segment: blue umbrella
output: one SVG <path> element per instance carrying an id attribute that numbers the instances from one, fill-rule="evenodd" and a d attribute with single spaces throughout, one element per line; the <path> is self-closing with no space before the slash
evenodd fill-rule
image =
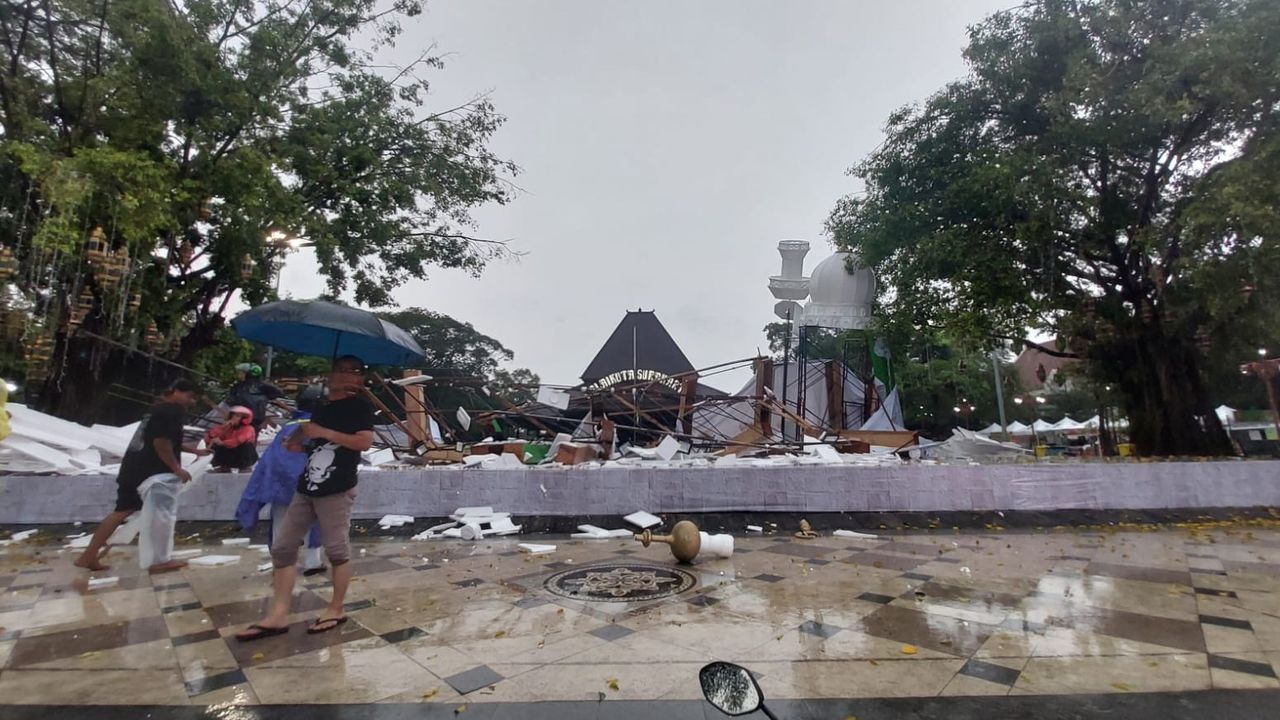
<path id="1" fill-rule="evenodd" d="M 242 313 L 231 321 L 232 327 L 241 338 L 300 354 L 334 358 L 345 355 L 354 355 L 370 365 L 413 366 L 424 360 L 424 351 L 410 334 L 366 311 L 320 300 L 303 301 L 283 300 L 262 305 Z"/>

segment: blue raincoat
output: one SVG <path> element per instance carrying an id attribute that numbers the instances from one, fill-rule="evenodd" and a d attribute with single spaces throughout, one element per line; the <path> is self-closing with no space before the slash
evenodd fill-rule
<path id="1" fill-rule="evenodd" d="M 254 468 L 236 511 L 236 517 L 244 530 L 250 530 L 256 526 L 261 509 L 267 505 L 288 505 L 291 501 L 299 480 L 305 469 L 308 457 L 306 452 L 291 452 L 283 447 L 289 436 L 310 418 L 310 413 L 295 411 L 291 420 L 281 428 Z"/>

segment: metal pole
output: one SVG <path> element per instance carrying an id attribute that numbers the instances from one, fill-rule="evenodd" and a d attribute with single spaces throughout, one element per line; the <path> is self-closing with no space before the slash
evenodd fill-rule
<path id="1" fill-rule="evenodd" d="M 787 309 L 786 324 L 786 330 L 784 338 L 784 348 L 782 388 L 782 393 L 781 400 L 783 408 L 787 408 L 787 401 L 789 378 L 789 370 L 790 350 L 792 327 L 792 309 Z M 784 415 L 780 420 L 782 431 L 782 438 L 785 442 L 788 437 L 786 426 L 787 419 Z"/>
<path id="2" fill-rule="evenodd" d="M 265 379 L 270 379 L 272 375 L 272 370 L 274 355 L 274 346 L 268 345 L 267 351 L 266 366 L 264 375 Z M 278 300 L 279 297 L 280 285 L 283 266 L 283 258 L 281 258 L 276 268 L 275 275 L 275 295 Z"/>
<path id="3" fill-rule="evenodd" d="M 991 355 L 992 360 L 999 419 L 1004 441 L 1009 441 L 1005 406 L 1004 402 L 1000 369 L 1000 362 L 998 356 L 998 350 L 993 349 Z"/>

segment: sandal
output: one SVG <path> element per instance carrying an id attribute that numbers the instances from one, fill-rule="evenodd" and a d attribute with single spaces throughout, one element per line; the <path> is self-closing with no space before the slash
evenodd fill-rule
<path id="1" fill-rule="evenodd" d="M 315 621 L 312 625 L 308 627 L 307 634 L 319 634 L 333 630 L 341 626 L 347 622 L 348 618 L 344 616 L 336 618 L 322 618 Z M 332 623 L 324 627 L 320 627 L 327 623 Z"/>
<path id="2" fill-rule="evenodd" d="M 236 634 L 235 637 L 239 642 L 249 642 L 253 641 L 285 634 L 289 631 L 289 627 L 281 627 L 277 628 L 267 627 L 257 624 L 248 625 L 248 630 Z"/>

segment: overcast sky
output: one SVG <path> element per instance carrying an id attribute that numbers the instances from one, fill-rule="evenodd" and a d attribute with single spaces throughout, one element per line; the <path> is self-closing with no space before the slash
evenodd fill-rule
<path id="1" fill-rule="evenodd" d="M 493 265 L 478 278 L 439 269 L 395 293 L 401 306 L 424 306 L 469 322 L 516 352 L 514 366 L 532 368 L 545 382 L 573 384 L 627 309 L 654 310 L 697 368 L 751 356 L 766 346 L 761 328 L 773 319 L 767 277 L 779 271 L 778 239 L 801 238 L 812 242 L 805 273 L 831 252 L 822 224 L 839 196 L 857 189 L 845 170 L 881 143 L 884 119 L 898 106 L 917 101 L 966 72 L 961 55 L 968 26 L 1015 2 L 990 0 L 684 0 L 429 0 L 425 14 L 409 22 L 393 57 L 408 61 L 433 41 L 449 56 L 445 69 L 432 74 L 436 105 L 442 108 L 485 91 L 508 120 L 493 142 L 494 148 L 523 168 L 516 182 L 527 191 L 510 204 L 476 210 L 477 235 L 510 240 L 525 257 Z M 320 293 L 313 258 L 301 253 L 289 261 L 282 280 L 296 298 Z M 747 375 L 716 376 L 711 384 L 733 392 Z"/>

